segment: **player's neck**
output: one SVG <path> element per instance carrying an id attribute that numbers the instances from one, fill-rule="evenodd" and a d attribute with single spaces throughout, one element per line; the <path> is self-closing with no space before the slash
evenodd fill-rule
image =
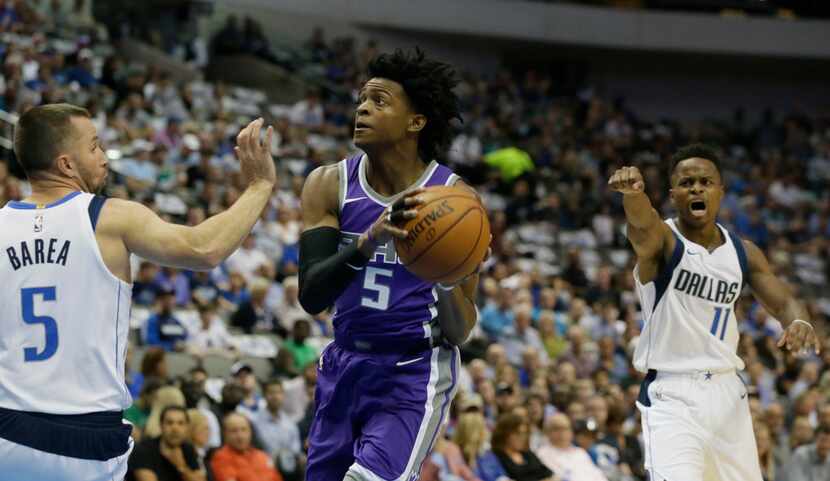
<path id="1" fill-rule="evenodd" d="M 83 190 L 73 179 L 68 179 L 62 178 L 49 174 L 45 174 L 41 177 L 29 179 L 32 191 L 30 195 L 23 199 L 24 202 L 39 204 L 47 204 L 60 199 L 73 192 Z"/>
<path id="2" fill-rule="evenodd" d="M 721 236 L 720 230 L 714 221 L 701 227 L 691 226 L 685 223 L 680 219 L 677 224 L 682 235 L 687 239 L 711 251 L 723 243 Z"/>
<path id="3" fill-rule="evenodd" d="M 419 157 L 416 149 L 412 150 L 393 147 L 393 148 L 367 153 L 368 162 L 366 166 L 366 178 L 370 186 L 378 193 L 385 196 L 393 196 L 405 190 L 418 180 L 427 166 Z"/>

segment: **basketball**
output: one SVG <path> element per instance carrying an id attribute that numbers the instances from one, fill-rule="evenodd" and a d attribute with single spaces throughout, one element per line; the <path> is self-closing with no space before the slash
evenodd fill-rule
<path id="1" fill-rule="evenodd" d="M 427 188 L 421 196 L 425 201 L 419 208 L 417 217 L 407 222 L 404 227 L 409 233 L 406 239 L 396 242 L 396 251 L 402 263 L 409 271 L 425 281 L 453 284 L 476 270 L 486 255 L 490 240 L 490 227 L 486 212 L 474 193 L 464 187 L 437 186 Z"/>

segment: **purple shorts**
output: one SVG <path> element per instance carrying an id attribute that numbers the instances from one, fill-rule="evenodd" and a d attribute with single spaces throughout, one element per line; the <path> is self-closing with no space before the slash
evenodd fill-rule
<path id="1" fill-rule="evenodd" d="M 459 363 L 458 348 L 442 346 L 406 354 L 382 354 L 358 352 L 345 349 L 333 342 L 323 350 L 318 367 L 318 379 L 315 393 L 316 413 L 309 435 L 308 463 L 306 473 L 306 481 L 341 481 L 350 469 L 357 479 L 376 481 L 381 480 L 417 481 L 421 466 L 431 450 L 438 433 L 448 417 L 449 405 L 456 392 Z"/>

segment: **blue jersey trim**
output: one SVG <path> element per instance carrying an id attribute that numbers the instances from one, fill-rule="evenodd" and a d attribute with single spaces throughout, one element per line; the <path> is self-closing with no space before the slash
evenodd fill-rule
<path id="1" fill-rule="evenodd" d="M 49 208 L 57 206 L 62 204 L 70 200 L 75 197 L 81 193 L 80 191 L 76 191 L 68 194 L 62 198 L 43 207 L 39 207 L 35 204 L 26 202 L 16 201 L 12 201 L 8 202 L 7 206 L 14 209 L 31 210 L 41 208 Z"/>
<path id="2" fill-rule="evenodd" d="M 101 211 L 104 204 L 107 199 L 101 196 L 95 195 L 91 201 L 88 207 L 88 212 L 93 232 L 96 230 L 97 222 Z"/>
<path id="3" fill-rule="evenodd" d="M 727 231 L 737 254 L 738 259 L 742 274 L 742 287 L 749 284 L 749 274 L 747 256 L 745 248 L 741 240 L 737 235 L 730 231 Z"/>
<path id="4" fill-rule="evenodd" d="M 676 243 L 671 257 L 669 261 L 658 274 L 657 278 L 655 280 L 655 289 L 656 291 L 654 305 L 655 310 L 668 287 L 673 275 L 674 270 L 679 264 L 682 258 L 684 250 L 684 244 L 677 234 L 672 230 Z"/>
<path id="5" fill-rule="evenodd" d="M 123 412 L 103 412 L 75 415 L 58 415 L 28 412 L 0 408 L 0 437 L 14 443 L 48 453 L 79 459 L 105 461 L 123 455 L 129 449 L 132 427 L 122 422 Z"/>
<path id="6" fill-rule="evenodd" d="M 648 389 L 652 382 L 656 379 L 657 371 L 653 369 L 649 369 L 646 376 L 641 383 L 637 401 L 641 404 L 646 407 L 651 407 L 651 400 L 648 394 Z"/>

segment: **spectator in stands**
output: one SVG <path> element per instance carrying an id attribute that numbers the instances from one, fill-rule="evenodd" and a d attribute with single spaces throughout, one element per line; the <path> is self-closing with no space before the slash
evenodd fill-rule
<path id="1" fill-rule="evenodd" d="M 232 383 L 242 388 L 243 396 L 239 403 L 238 411 L 245 413 L 251 419 L 255 413 L 265 409 L 265 401 L 260 394 L 259 389 L 259 385 L 251 365 L 243 362 L 237 362 L 231 368 Z"/>
<path id="2" fill-rule="evenodd" d="M 830 479 L 830 426 L 826 425 L 820 425 L 816 430 L 816 437 L 813 443 L 799 447 L 795 450 L 791 459 L 785 468 L 781 470 L 781 475 L 778 479 L 782 481 L 813 481 Z"/>
<path id="3" fill-rule="evenodd" d="M 492 439 L 492 449 L 505 471 L 508 477 L 516 481 L 538 481 L 542 480 L 553 481 L 553 472 L 543 464 L 528 448 L 528 440 L 529 428 L 525 419 L 514 413 L 509 412 L 500 416 L 493 432 Z"/>
<path id="4" fill-rule="evenodd" d="M 135 481 L 206 481 L 206 473 L 199 464 L 198 456 L 192 444 L 188 441 L 189 431 L 189 421 L 187 412 L 183 407 L 175 406 L 169 406 L 161 414 L 161 433 L 159 437 L 145 439 L 136 446 L 131 454 L 129 461 L 129 471 Z"/>
<path id="5" fill-rule="evenodd" d="M 240 52 L 242 48 L 243 37 L 241 31 L 238 26 L 238 21 L 236 15 L 228 15 L 224 27 L 212 38 L 211 45 L 211 51 L 213 55 L 218 56 L 232 55 Z"/>
<path id="6" fill-rule="evenodd" d="M 204 415 L 209 428 L 209 435 L 208 446 L 213 447 L 219 447 L 221 444 L 221 429 L 219 421 L 214 412 L 214 403 L 210 397 L 205 394 L 205 386 L 207 379 L 207 373 L 200 365 L 192 369 L 186 378 L 182 380 L 181 387 L 182 392 L 185 398 L 186 407 L 189 409 L 196 409 Z"/>
<path id="7" fill-rule="evenodd" d="M 206 304 L 204 305 L 197 305 L 197 310 L 199 314 L 199 323 L 191 328 L 188 335 L 187 347 L 187 351 L 199 357 L 212 354 L 229 357 L 235 357 L 238 353 L 237 348 L 232 335 L 228 331 L 223 321 L 217 314 L 215 304 Z"/>
<path id="8" fill-rule="evenodd" d="M 185 408 L 186 404 L 184 396 L 180 389 L 174 386 L 165 386 L 158 389 L 154 397 L 151 409 L 144 431 L 145 437 L 156 437 L 160 435 L 162 431 L 161 424 L 161 414 L 166 408 L 171 406 Z"/>
<path id="9" fill-rule="evenodd" d="M 253 414 L 251 419 L 254 429 L 264 448 L 271 458 L 276 460 L 280 472 L 286 480 L 299 479 L 305 461 L 303 453 L 299 430 L 296 423 L 289 418 L 283 410 L 284 391 L 282 383 L 279 379 L 272 379 L 264 384 L 266 408 Z"/>
<path id="10" fill-rule="evenodd" d="M 798 416 L 793 419 L 789 439 L 789 449 L 792 454 L 799 447 L 813 442 L 814 430 L 807 416 Z"/>
<path id="11" fill-rule="evenodd" d="M 215 452 L 210 461 L 213 473 L 216 481 L 283 481 L 280 473 L 275 469 L 272 461 L 265 452 L 251 446 L 252 432 L 249 419 L 239 413 L 230 413 L 223 419 L 223 428 L 225 444 Z"/>
<path id="12" fill-rule="evenodd" d="M 549 441 L 547 445 L 540 447 L 536 452 L 543 464 L 563 479 L 571 481 L 608 481 L 601 470 L 595 465 L 586 451 L 582 448 L 573 444 L 574 435 L 572 429 L 570 420 L 567 415 L 559 413 L 552 416 L 545 424 L 545 431 Z"/>
<path id="13" fill-rule="evenodd" d="M 243 242 L 239 249 L 230 256 L 225 262 L 226 266 L 230 271 L 240 273 L 250 285 L 261 265 L 270 263 L 269 259 L 263 252 L 256 248 L 256 238 L 250 234 Z"/>
<path id="14" fill-rule="evenodd" d="M 481 481 L 466 463 L 462 452 L 456 443 L 447 439 L 443 428 L 438 434 L 432 451 L 429 457 L 422 466 L 422 481 L 456 480 L 461 481 Z"/>
<path id="15" fill-rule="evenodd" d="M 283 281 L 283 295 L 281 301 L 276 308 L 276 315 L 279 319 L 281 327 L 287 332 L 291 332 L 293 328 L 295 321 L 299 319 L 308 319 L 309 315 L 302 307 L 299 302 L 299 295 L 298 278 L 295 276 L 288 276 Z"/>
<path id="16" fill-rule="evenodd" d="M 290 115 L 290 119 L 293 124 L 302 126 L 312 131 L 316 131 L 322 128 L 325 120 L 323 108 L 320 102 L 320 94 L 315 88 L 309 88 L 306 92 L 305 98 L 295 103 L 291 109 Z"/>
<path id="17" fill-rule="evenodd" d="M 480 323 L 481 327 L 491 340 L 496 339 L 513 322 L 513 312 L 511 308 L 513 300 L 513 293 L 508 289 L 503 287 L 499 289 L 498 302 L 489 299 L 482 311 Z"/>
<path id="18" fill-rule="evenodd" d="M 158 294 L 159 288 L 156 282 L 156 277 L 158 273 L 158 266 L 150 262 L 142 261 L 140 265 L 139 270 L 133 283 L 132 294 L 132 300 L 134 304 L 141 306 L 152 306 L 155 302 Z"/>
<path id="19" fill-rule="evenodd" d="M 133 403 L 128 409 L 124 411 L 124 419 L 133 424 L 133 437 L 136 441 L 140 440 L 150 415 L 157 391 L 163 386 L 162 382 L 156 378 L 150 378 L 144 382 L 141 391 L 140 396 L 136 398 Z"/>
<path id="20" fill-rule="evenodd" d="M 133 377 L 132 382 L 129 387 L 130 392 L 134 396 L 141 392 L 143 384 L 153 378 L 157 379 L 161 384 L 166 384 L 168 380 L 168 374 L 165 351 L 161 348 L 151 347 L 145 351 L 141 361 L 141 371 Z"/>
<path id="21" fill-rule="evenodd" d="M 285 397 L 283 404 L 284 411 L 290 418 L 296 422 L 300 422 L 306 416 L 308 411 L 314 407 L 312 401 L 317 379 L 317 362 L 306 364 L 300 375 L 283 382 Z"/>
<path id="22" fill-rule="evenodd" d="M 627 416 L 627 409 L 622 405 L 616 404 L 607 407 L 607 421 L 605 422 L 606 430 L 606 434 L 604 438 L 600 440 L 600 443 L 607 445 L 616 450 L 619 454 L 619 463 L 623 473 L 631 473 L 638 479 L 645 479 L 644 460 L 642 449 L 636 435 L 632 434 L 627 434 L 624 427 Z"/>
<path id="23" fill-rule="evenodd" d="M 498 337 L 498 342 L 504 347 L 506 356 L 509 363 L 515 366 L 522 366 L 522 356 L 524 351 L 528 348 L 532 348 L 539 361 L 542 365 L 546 365 L 548 361 L 548 356 L 538 332 L 532 325 L 532 306 L 529 304 L 522 304 L 514 307 L 513 312 L 513 323 L 507 326 L 503 329 Z"/>
<path id="24" fill-rule="evenodd" d="M 278 324 L 266 303 L 266 299 L 270 285 L 268 280 L 261 278 L 257 278 L 250 282 L 250 297 L 246 300 L 241 302 L 231 318 L 231 324 L 247 333 L 252 333 L 255 329 L 272 331 Z"/>
<path id="25" fill-rule="evenodd" d="M 759 461 L 763 478 L 763 481 L 776 481 L 776 472 L 780 469 L 775 462 L 772 446 L 771 438 L 769 429 L 763 421 L 756 419 L 753 424 Z"/>
<path id="26" fill-rule="evenodd" d="M 185 325 L 174 315 L 173 310 L 175 303 L 175 290 L 164 289 L 159 292 L 158 305 L 157 312 L 149 317 L 145 330 L 145 344 L 149 346 L 157 346 L 162 348 L 167 351 L 179 351 L 184 349 L 188 334 Z"/>
<path id="27" fill-rule="evenodd" d="M 186 410 L 189 420 L 189 427 L 188 440 L 193 446 L 199 459 L 201 467 L 205 465 L 206 456 L 211 447 L 210 444 L 211 431 L 208 419 L 200 410 L 191 408 Z"/>
<path id="28" fill-rule="evenodd" d="M 294 360 L 294 366 L 297 371 L 304 369 L 306 365 L 315 361 L 318 356 L 317 350 L 306 342 L 310 334 L 310 322 L 305 319 L 299 319 L 294 324 L 291 338 L 285 340 L 280 348 L 287 350 L 292 353 Z"/>

